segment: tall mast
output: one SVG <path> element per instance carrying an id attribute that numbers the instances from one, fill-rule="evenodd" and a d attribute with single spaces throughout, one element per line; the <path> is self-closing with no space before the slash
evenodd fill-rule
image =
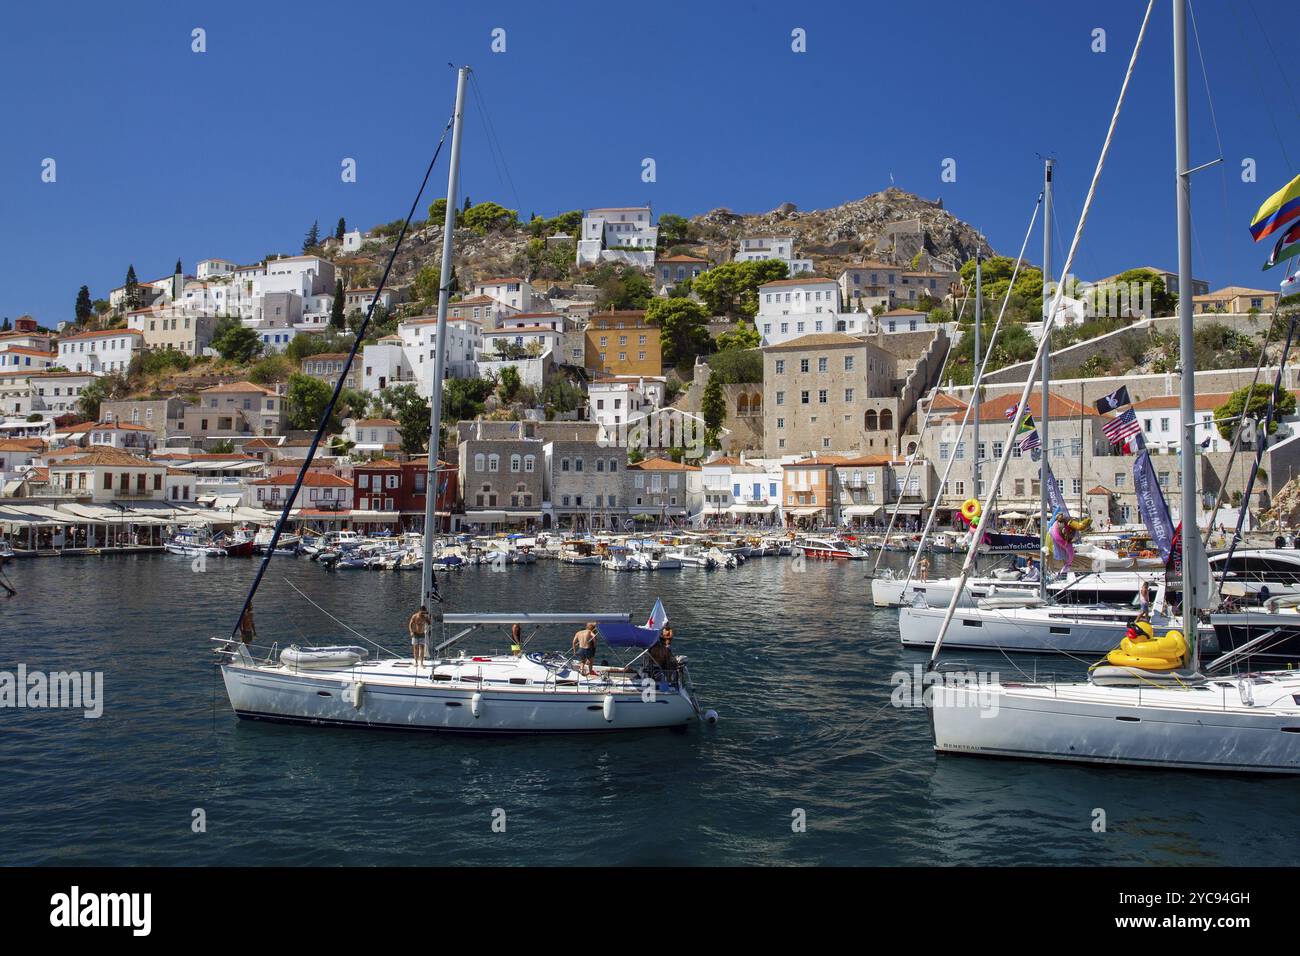
<path id="1" fill-rule="evenodd" d="M 974 327 L 973 365 L 976 387 L 973 392 L 973 436 L 974 452 L 972 497 L 979 499 L 981 494 L 980 483 L 981 468 L 979 416 L 980 392 L 978 386 L 981 357 L 982 291 L 981 248 L 977 243 L 975 276 L 976 288 Z M 982 536 L 980 529 L 975 528 L 972 535 L 973 547 L 977 549 Z"/>
<path id="2" fill-rule="evenodd" d="M 465 88 L 470 69 L 464 65 L 458 72 L 453 122 L 441 264 L 431 405 L 429 450 L 426 479 L 421 592 L 422 605 L 432 608 L 434 601 L 433 568 L 433 544 L 436 531 L 436 509 L 439 485 L 440 431 L 443 380 L 445 370 L 447 335 L 447 316 L 452 268 L 453 237 L 456 214 Z"/>
<path id="3" fill-rule="evenodd" d="M 1190 169 L 1186 9 L 1183 0 L 1173 2 L 1173 33 L 1177 199 L 1178 275 L 1178 309 L 1181 344 L 1180 439 L 1182 490 L 1180 512 L 1182 527 L 1182 576 L 1183 634 L 1191 649 L 1191 668 L 1198 670 L 1197 614 L 1198 596 L 1196 592 L 1198 531 L 1195 468 L 1195 372 L 1193 329 Z"/>
<path id="4" fill-rule="evenodd" d="M 1048 518 L 1048 482 L 1051 478 L 1049 459 L 1049 419 L 1050 343 L 1043 349 L 1041 362 L 1042 400 L 1038 424 L 1040 439 L 1040 540 L 1042 549 L 1039 578 L 1039 594 L 1045 600 L 1047 596 Z M 1044 167 L 1044 182 L 1043 265 L 1043 336 L 1049 336 L 1050 311 L 1053 293 L 1049 291 L 1052 275 L 1053 177 L 1054 159 L 1047 158 Z"/>

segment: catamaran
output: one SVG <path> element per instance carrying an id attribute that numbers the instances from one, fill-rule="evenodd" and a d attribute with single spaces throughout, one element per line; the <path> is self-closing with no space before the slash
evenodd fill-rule
<path id="1" fill-rule="evenodd" d="M 427 664 L 390 652 L 353 631 L 385 657 L 371 660 L 369 649 L 358 645 L 260 646 L 236 626 L 229 635 L 213 638 L 231 708 L 241 718 L 313 725 L 497 733 L 585 732 L 680 727 L 700 718 L 714 719 L 716 714 L 699 710 L 684 657 L 666 654 L 659 635 L 668 617 L 658 602 L 645 626 L 632 625 L 630 613 L 567 612 L 445 613 L 434 578 L 435 494 L 426 495 L 421 582 L 422 604 L 432 615 L 425 642 L 440 634 Z M 527 651 L 540 628 L 557 625 L 593 625 L 607 649 L 638 652 L 627 661 L 574 660 L 568 653 Z M 379 296 L 377 292 L 360 327 L 302 467 L 244 603 L 241 620 L 251 604 L 306 473 L 322 439 L 348 370 L 364 337 Z M 439 488 L 439 439 L 450 285 L 439 290 L 426 488 Z M 464 100 L 469 68 L 458 70 L 455 105 L 449 127 L 452 137 L 440 275 L 451 276 Z M 493 626 L 509 634 L 510 653 L 450 655 L 450 647 Z M 378 286 L 383 287 L 420 198 L 417 193 Z M 347 547 L 339 534 L 340 561 L 365 560 L 362 546 Z"/>

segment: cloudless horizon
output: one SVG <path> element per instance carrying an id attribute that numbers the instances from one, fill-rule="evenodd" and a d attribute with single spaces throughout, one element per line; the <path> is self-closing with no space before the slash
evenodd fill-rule
<path id="1" fill-rule="evenodd" d="M 455 64 L 471 64 L 505 164 L 491 150 L 473 87 L 467 99 L 461 195 L 545 216 L 576 208 L 650 202 L 655 212 L 694 216 L 720 206 L 752 214 L 792 201 L 801 211 L 832 207 L 895 185 L 932 200 L 984 232 L 999 254 L 1016 255 L 1040 186 L 1044 154 L 1056 157 L 1057 269 L 1062 266 L 1145 7 L 1130 2 L 976 5 L 937 0 L 925 7 L 860 3 L 603 4 L 582 0 L 563 7 L 510 3 L 457 6 L 413 2 L 228 4 L 192 10 L 149 0 L 118 7 L 77 2 L 11 7 L 0 43 L 0 109 L 6 133 L 0 164 L 1 317 L 30 313 L 46 326 L 70 319 L 79 286 L 104 299 L 132 264 L 142 281 L 213 256 L 249 263 L 273 252 L 296 254 L 314 219 L 328 235 L 341 215 L 361 230 L 404 216 L 452 106 Z M 1247 227 L 1260 202 L 1300 172 L 1298 83 L 1282 73 L 1282 5 L 1256 0 L 1202 3 L 1194 7 L 1201 45 L 1189 40 L 1193 165 L 1220 156 L 1201 66 L 1203 56 L 1225 162 L 1193 177 L 1194 273 L 1211 284 L 1276 289 L 1284 268 L 1261 272 L 1272 243 L 1252 243 Z M 1145 264 L 1176 269 L 1171 0 L 1158 0 L 1073 273 L 1087 280 Z M 446 191 L 445 152 L 416 213 Z M 343 158 L 356 159 L 357 182 L 340 181 Z M 791 30 L 806 30 L 807 53 L 792 52 Z M 206 30 L 206 53 L 190 50 L 194 28 Z M 57 162 L 57 182 L 41 182 L 46 157 Z M 1091 52 L 1095 28 L 1106 30 L 1106 53 Z M 656 160 L 656 182 L 641 182 L 645 157 Z M 505 30 L 505 53 L 490 51 L 495 28 Z M 942 163 L 956 161 L 956 182 L 941 182 Z M 1035 234 L 1026 257 L 1041 261 L 1041 234 Z M 1242 162 L 1255 163 L 1256 182 L 1243 182 Z"/>

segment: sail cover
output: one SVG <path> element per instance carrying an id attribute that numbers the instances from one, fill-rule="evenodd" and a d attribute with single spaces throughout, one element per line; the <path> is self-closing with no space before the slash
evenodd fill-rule
<path id="1" fill-rule="evenodd" d="M 601 638 L 611 647 L 647 648 L 654 644 L 659 638 L 658 630 L 643 627 L 624 622 L 599 622 L 598 627 L 598 632 Z"/>

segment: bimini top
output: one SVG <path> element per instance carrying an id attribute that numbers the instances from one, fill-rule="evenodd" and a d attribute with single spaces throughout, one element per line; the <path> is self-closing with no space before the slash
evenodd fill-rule
<path id="1" fill-rule="evenodd" d="M 660 632 L 656 629 L 638 626 L 627 622 L 619 622 L 601 621 L 598 626 L 598 633 L 610 647 L 648 648 L 659 640 Z"/>

